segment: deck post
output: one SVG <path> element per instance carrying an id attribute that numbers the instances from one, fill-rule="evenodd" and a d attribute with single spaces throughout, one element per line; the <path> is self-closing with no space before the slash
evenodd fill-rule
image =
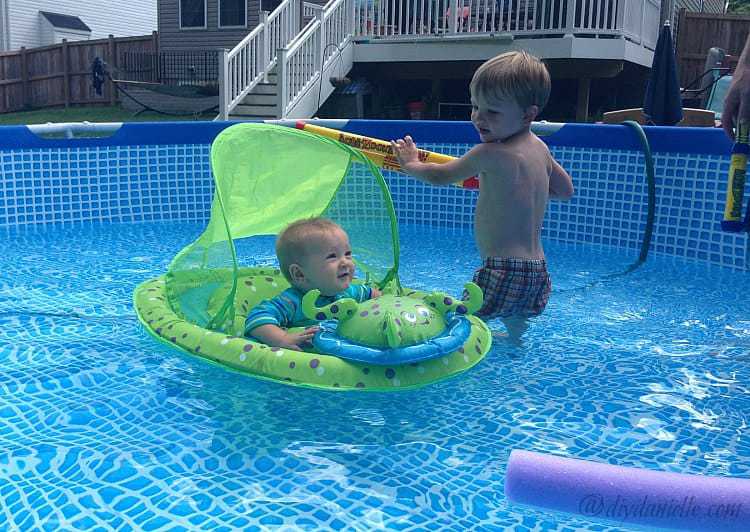
<path id="1" fill-rule="evenodd" d="M 565 37 L 572 37 L 575 24 L 576 0 L 569 0 L 567 4 L 567 8 L 565 28 Z"/>
<path id="2" fill-rule="evenodd" d="M 315 18 L 319 21 L 318 38 L 319 42 L 316 48 L 314 57 L 315 63 L 313 71 L 317 68 L 320 68 L 321 83 L 325 68 L 324 67 L 325 56 L 327 44 L 326 39 L 324 24 L 323 11 L 321 10 L 315 13 Z"/>
<path id="3" fill-rule="evenodd" d="M 258 73 L 263 72 L 263 83 L 269 83 L 267 69 L 270 59 L 270 33 L 268 30 L 268 17 L 269 13 L 266 11 L 261 11 L 260 18 L 260 23 L 263 27 L 262 31 L 262 35 L 260 40 L 261 44 L 261 50 L 258 56 L 260 63 L 258 66 Z"/>
<path id="4" fill-rule="evenodd" d="M 225 49 L 218 50 L 219 84 L 219 114 L 218 118 L 221 120 L 227 120 L 229 113 L 230 94 L 229 90 L 228 61 L 228 56 L 229 50 Z"/>
<path id="5" fill-rule="evenodd" d="M 454 34 L 457 32 L 457 23 L 459 15 L 458 11 L 459 7 L 459 0 L 451 0 L 450 14 L 450 18 L 448 22 L 449 28 L 448 26 L 449 33 Z M 462 9 L 464 4 L 461 4 Z"/>
<path id="6" fill-rule="evenodd" d="M 347 0 L 349 5 L 348 16 L 349 26 L 345 34 L 353 36 L 357 33 L 357 13 L 354 0 Z"/>
<path id="7" fill-rule="evenodd" d="M 277 49 L 277 55 L 278 59 L 277 66 L 278 70 L 277 81 L 277 117 L 281 119 L 285 117 L 285 109 L 288 102 L 288 88 L 289 66 L 287 62 L 287 50 L 285 49 Z"/>

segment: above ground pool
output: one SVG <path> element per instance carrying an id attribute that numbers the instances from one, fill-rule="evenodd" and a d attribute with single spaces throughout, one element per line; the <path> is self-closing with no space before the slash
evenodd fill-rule
<path id="1" fill-rule="evenodd" d="M 584 497 L 576 515 L 511 503 L 504 494 L 509 455 L 515 449 L 658 471 L 750 479 L 750 309 L 746 235 L 720 232 L 730 146 L 719 129 L 645 128 L 655 165 L 654 217 L 646 261 L 635 267 L 646 233 L 649 198 L 641 139 L 627 126 L 538 125 L 555 156 L 573 175 L 577 195 L 568 203 L 552 203 L 545 220 L 543 237 L 554 288 L 545 314 L 534 320 L 520 348 L 497 338 L 485 359 L 459 375 L 415 389 L 393 392 L 329 392 L 259 380 L 157 343 L 138 322 L 131 303 L 134 286 L 163 274 L 176 251 L 195 241 L 207 225 L 213 190 L 209 161 L 210 142 L 229 123 L 125 124 L 112 136 L 91 138 L 41 138 L 25 127 L 0 127 L 0 222 L 4 252 L 0 259 L 0 530 L 130 529 L 135 530 L 287 529 L 628 530 L 626 511 L 657 512 L 644 501 L 621 501 L 624 506 L 601 506 Z M 429 187 L 403 175 L 385 172 L 399 224 L 401 282 L 417 289 L 459 292 L 479 262 L 470 233 L 475 190 Z M 351 121 L 324 124 L 380 139 L 408 133 L 433 152 L 459 155 L 477 141 L 469 123 Z M 257 237 L 237 249 L 242 265 L 274 268 L 273 237 Z M 739 508 L 728 506 L 697 509 L 720 516 L 727 529 L 742 530 Z M 488 323 L 500 335 L 502 324 Z"/>

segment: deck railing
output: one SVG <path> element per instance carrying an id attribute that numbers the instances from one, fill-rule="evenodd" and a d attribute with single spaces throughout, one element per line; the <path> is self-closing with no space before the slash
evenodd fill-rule
<path id="1" fill-rule="evenodd" d="M 332 87 L 325 78 L 325 72 L 329 71 L 333 61 L 347 61 L 342 54 L 346 46 L 350 45 L 353 34 L 353 17 L 355 0 L 331 0 L 322 11 L 315 12 L 315 19 L 307 26 L 303 32 L 286 50 L 282 50 L 279 58 L 278 95 L 278 107 L 282 118 L 286 118 L 306 93 L 314 92 L 313 97 L 319 100 L 314 103 L 316 112 L 318 106 L 332 92 Z M 345 75 L 351 67 L 351 57 L 347 64 L 342 66 Z"/>
<path id="2" fill-rule="evenodd" d="M 355 13 L 357 35 L 367 37 L 407 37 L 436 36 L 510 32 L 517 35 L 532 34 L 576 34 L 617 35 L 625 33 L 627 37 L 641 38 L 643 29 L 648 29 L 651 21 L 658 26 L 659 4 L 658 0 L 358 0 Z"/>
<path id="3" fill-rule="evenodd" d="M 504 33 L 520 36 L 538 36 L 581 35 L 606 38 L 624 38 L 650 50 L 654 49 L 659 27 L 659 0 L 330 0 L 322 9 L 311 4 L 299 4 L 304 0 L 285 0 L 272 14 L 262 18 L 260 25 L 220 61 L 222 86 L 220 92 L 221 117 L 226 118 L 232 110 L 272 68 L 278 67 L 278 113 L 281 117 L 296 116 L 303 97 L 311 98 L 312 88 L 317 87 L 317 107 L 333 90 L 325 75 L 335 60 L 347 73 L 351 65 L 353 40 L 376 40 L 438 38 L 462 39 Z M 300 12 L 313 19 L 298 34 Z"/>

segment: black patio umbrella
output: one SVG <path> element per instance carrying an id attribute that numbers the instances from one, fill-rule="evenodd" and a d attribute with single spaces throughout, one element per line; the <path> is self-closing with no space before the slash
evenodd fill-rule
<path id="1" fill-rule="evenodd" d="M 668 20 L 661 29 L 654 54 L 651 72 L 644 99 L 643 112 L 652 124 L 659 125 L 673 125 L 682 120 L 683 116 L 679 82 L 670 25 Z"/>

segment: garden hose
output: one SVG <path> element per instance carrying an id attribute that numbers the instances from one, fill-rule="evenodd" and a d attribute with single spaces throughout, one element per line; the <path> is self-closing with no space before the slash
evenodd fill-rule
<path id="1" fill-rule="evenodd" d="M 605 275 L 594 281 L 579 287 L 557 291 L 557 293 L 561 293 L 582 290 L 595 286 L 605 281 L 614 279 L 628 274 L 634 271 L 642 265 L 646 260 L 649 252 L 652 239 L 655 216 L 656 191 L 654 165 L 652 152 L 647 138 L 643 129 L 640 124 L 634 121 L 624 121 L 623 125 L 630 127 L 636 134 L 641 145 L 644 156 L 646 180 L 647 182 L 647 213 L 646 224 L 638 258 L 632 264 L 622 271 Z"/>

